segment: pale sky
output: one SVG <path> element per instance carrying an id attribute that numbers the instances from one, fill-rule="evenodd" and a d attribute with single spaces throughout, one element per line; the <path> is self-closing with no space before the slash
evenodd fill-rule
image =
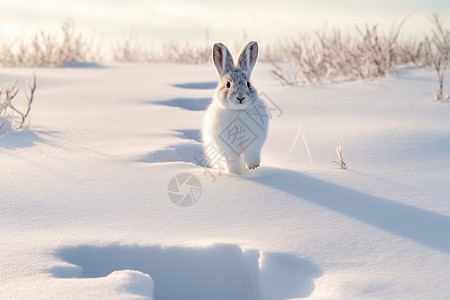
<path id="1" fill-rule="evenodd" d="M 133 33 L 137 33 L 142 45 L 177 39 L 193 42 L 204 42 L 206 29 L 209 33 L 210 42 L 222 41 L 226 43 L 242 39 L 243 30 L 248 31 L 248 38 L 262 42 L 272 41 L 294 35 L 299 32 L 312 31 L 318 29 L 338 27 L 347 30 L 353 30 L 354 25 L 374 24 L 378 23 L 381 29 L 389 29 L 393 22 L 399 23 L 403 18 L 411 15 L 403 28 L 403 35 L 422 35 L 431 29 L 429 18 L 433 12 L 438 12 L 446 25 L 450 27 L 450 0 L 379 0 L 375 1 L 351 0 L 337 0 L 333 1 L 317 0 L 294 1 L 290 0 L 265 1 L 261 0 L 241 1 L 237 0 L 219 1 L 194 0 L 186 1 L 176 0 L 172 1 L 132 0 L 128 1 L 110 0 L 0 0 L 0 33 L 2 37 L 9 36 L 25 35 L 38 29 L 55 30 L 68 18 L 74 20 L 77 30 L 98 36 L 107 43 L 113 44 L 128 37 Z"/>

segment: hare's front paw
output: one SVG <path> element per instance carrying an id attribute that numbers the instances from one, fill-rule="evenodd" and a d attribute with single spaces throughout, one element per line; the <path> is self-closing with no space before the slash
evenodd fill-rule
<path id="1" fill-rule="evenodd" d="M 259 167 L 260 165 L 260 161 L 259 156 L 258 158 L 250 159 L 247 158 L 246 163 L 246 167 L 249 169 L 255 169 Z"/>
<path id="2" fill-rule="evenodd" d="M 255 165 L 248 165 L 247 163 L 246 167 L 249 169 L 255 169 L 259 167 L 261 165 L 259 163 Z"/>
<path id="3" fill-rule="evenodd" d="M 260 166 L 260 150 L 259 148 L 255 149 L 249 147 L 244 153 L 245 163 L 247 168 L 250 169 L 254 169 Z"/>

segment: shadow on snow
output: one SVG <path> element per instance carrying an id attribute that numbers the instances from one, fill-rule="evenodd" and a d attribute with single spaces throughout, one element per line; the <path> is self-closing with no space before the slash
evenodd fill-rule
<path id="1" fill-rule="evenodd" d="M 211 101 L 211 98 L 173 98 L 175 99 L 156 101 L 150 101 L 147 103 L 151 104 L 155 104 L 167 106 L 172 107 L 178 107 L 186 110 L 195 111 L 202 111 L 206 110 L 208 106 Z"/>
<path id="2" fill-rule="evenodd" d="M 192 89 L 215 89 L 218 83 L 217 81 L 212 81 L 210 82 L 197 82 L 178 84 L 173 84 L 172 86 L 179 88 Z"/>
<path id="3" fill-rule="evenodd" d="M 289 170 L 282 170 L 271 168 L 263 168 L 258 175 L 247 179 L 294 195 L 326 208 L 376 227 L 401 237 L 405 238 L 446 253 L 450 253 L 450 217 L 390 200 L 356 191 Z"/>

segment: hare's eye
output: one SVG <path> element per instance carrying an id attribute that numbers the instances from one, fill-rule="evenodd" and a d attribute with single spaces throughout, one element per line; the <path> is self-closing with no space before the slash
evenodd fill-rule
<path id="1" fill-rule="evenodd" d="M 226 85 L 227 88 L 230 88 L 231 84 L 229 80 Z"/>
<path id="2" fill-rule="evenodd" d="M 250 88 L 250 82 L 247 82 L 247 87 Z"/>

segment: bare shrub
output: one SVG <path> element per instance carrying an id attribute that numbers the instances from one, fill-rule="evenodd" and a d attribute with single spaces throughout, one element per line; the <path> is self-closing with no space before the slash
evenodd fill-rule
<path id="1" fill-rule="evenodd" d="M 160 52 L 146 48 L 144 48 L 139 42 L 137 34 L 132 34 L 130 38 L 118 44 L 112 48 L 113 57 L 111 58 L 116 62 L 150 62 L 169 63 L 192 64 L 199 64 L 209 62 L 210 58 L 211 47 L 208 42 L 202 45 L 193 44 L 189 42 L 173 40 L 162 43 Z"/>
<path id="2" fill-rule="evenodd" d="M 164 43 L 162 53 L 158 60 L 160 62 L 174 63 L 193 64 L 198 64 L 205 63 L 210 61 L 210 55 L 212 47 L 208 45 L 195 45 L 188 42 L 170 41 Z"/>
<path id="3" fill-rule="evenodd" d="M 289 40 L 286 44 L 286 50 L 288 61 L 284 63 L 282 68 L 280 63 L 273 63 L 272 75 L 285 84 L 293 85 L 314 84 L 325 81 L 363 79 L 371 79 L 385 76 L 386 72 L 396 66 L 411 63 L 423 63 L 424 59 L 421 57 L 428 55 L 424 42 L 418 43 L 414 40 L 399 41 L 399 35 L 406 18 L 397 26 L 393 25 L 391 31 L 387 34 L 380 34 L 377 24 L 372 26 L 367 25 L 363 28 L 356 27 L 356 35 L 343 32 L 335 29 L 330 32 L 325 30 L 317 31 L 312 34 L 301 34 L 296 38 Z"/>
<path id="4" fill-rule="evenodd" d="M 436 71 L 438 78 L 438 82 L 439 86 L 435 96 L 434 100 L 438 101 L 447 100 L 449 99 L 448 95 L 444 100 L 443 95 L 443 86 L 444 76 L 449 62 L 450 48 L 450 31 L 443 28 L 443 22 L 439 18 L 438 14 L 433 14 L 430 20 L 431 20 L 434 26 L 432 33 L 431 38 L 426 40 L 426 46 L 428 50 L 429 55 L 429 59 L 432 65 Z"/>
<path id="5" fill-rule="evenodd" d="M 443 100 L 443 78 L 448 64 L 450 33 L 444 27 L 436 13 L 431 19 L 434 25 L 434 30 L 429 36 L 422 39 L 399 39 L 401 30 L 406 19 L 397 25 L 393 24 L 389 33 L 381 33 L 377 25 L 358 27 L 351 33 L 336 29 L 330 30 L 322 30 L 301 34 L 278 41 L 266 43 L 266 47 L 261 47 L 260 60 L 273 63 L 272 74 L 284 84 L 293 85 L 315 84 L 326 81 L 382 78 L 391 69 L 399 65 L 414 64 L 421 66 L 433 66 L 438 74 L 439 88 L 436 94 L 436 100 Z M 55 32 L 39 31 L 29 38 L 17 37 L 9 40 L 0 36 L 0 65 L 13 67 L 30 66 L 48 66 L 69 65 L 76 62 L 94 62 L 101 63 L 103 59 L 102 52 L 104 45 L 94 40 L 88 40 L 86 36 L 76 31 L 73 22 L 68 20 Z M 139 43 L 138 35 L 134 33 L 127 39 L 112 46 L 110 59 L 116 62 L 153 62 L 195 64 L 210 62 L 211 48 L 208 30 L 205 30 L 205 43 L 195 43 L 184 41 L 172 40 L 145 47 Z M 233 42 L 236 52 L 249 38 L 249 32 L 242 29 L 242 37 Z"/>
<path id="6" fill-rule="evenodd" d="M 211 61 L 211 52 L 212 46 L 209 41 L 209 31 L 207 28 L 205 31 L 205 38 L 204 43 L 200 44 L 194 44 L 187 42 L 176 41 L 172 40 L 167 42 L 163 44 L 163 48 L 161 56 L 159 57 L 159 61 L 163 62 L 172 63 L 195 64 L 199 64 L 206 63 Z"/>
<path id="7" fill-rule="evenodd" d="M 64 22 L 58 31 L 51 33 L 42 31 L 38 31 L 28 40 L 18 37 L 11 40 L 3 39 L 0 46 L 0 65 L 7 67 L 13 67 L 52 66 L 65 65 L 77 62 L 87 62 L 91 61 L 99 62 L 101 59 L 100 48 L 99 44 L 96 45 L 94 41 L 89 42 L 81 33 L 76 32 L 74 23 L 69 20 Z"/>
<path id="8" fill-rule="evenodd" d="M 33 73 L 31 84 L 27 81 L 24 91 L 25 97 L 26 95 L 25 107 L 23 111 L 19 110 L 13 102 L 13 100 L 16 96 L 18 92 L 17 83 L 17 78 L 13 83 L 5 85 L 0 91 L 0 116 L 7 118 L 12 119 L 17 115 L 20 119 L 19 124 L 16 129 L 21 129 L 26 126 L 25 123 L 29 115 L 33 101 L 34 97 L 34 93 L 36 88 L 36 77 Z"/>
<path id="9" fill-rule="evenodd" d="M 139 42 L 138 36 L 136 33 L 132 33 L 128 39 L 114 46 L 112 50 L 113 54 L 113 60 L 117 62 L 147 62 L 152 60 L 151 57 L 150 52 L 143 49 Z"/>
<path id="10" fill-rule="evenodd" d="M 274 41 L 270 41 L 264 44 L 261 51 L 258 55 L 258 59 L 263 62 L 267 62 L 271 63 L 273 62 L 277 63 L 282 62 L 288 62 L 289 52 L 286 46 L 289 39 L 285 38 L 283 39 L 279 39 Z"/>

